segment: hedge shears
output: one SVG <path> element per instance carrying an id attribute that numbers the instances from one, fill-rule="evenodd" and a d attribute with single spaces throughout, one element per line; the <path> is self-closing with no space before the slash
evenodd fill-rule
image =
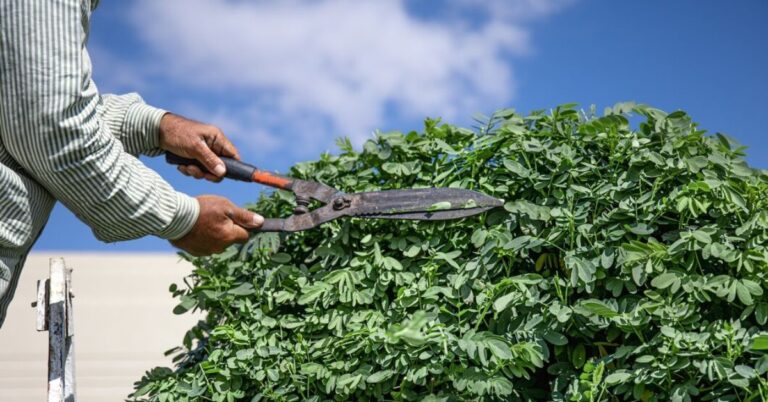
<path id="1" fill-rule="evenodd" d="M 261 170 L 250 164 L 226 157 L 220 157 L 226 167 L 226 178 L 247 182 L 253 182 L 292 192 L 295 196 L 296 204 L 292 216 L 282 219 L 267 218 L 258 231 L 271 232 L 295 232 L 315 228 L 321 224 L 342 217 L 350 217 L 380 219 L 425 220 L 430 221 L 457 219 L 475 215 L 503 205 L 503 201 L 472 190 L 449 188 L 433 188 L 403 189 L 353 193 L 346 193 L 321 183 L 291 178 Z M 166 162 L 175 165 L 193 165 L 207 171 L 199 161 L 181 157 L 171 153 L 166 153 Z M 326 205 L 313 210 L 308 209 L 312 199 Z"/>

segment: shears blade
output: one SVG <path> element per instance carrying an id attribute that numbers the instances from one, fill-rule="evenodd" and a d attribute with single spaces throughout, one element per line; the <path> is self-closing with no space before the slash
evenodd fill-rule
<path id="1" fill-rule="evenodd" d="M 292 216 L 282 219 L 265 219 L 260 231 L 271 232 L 278 231 L 293 232 L 311 229 L 323 223 L 342 217 L 351 217 L 385 219 L 430 220 L 458 219 L 475 215 L 503 205 L 503 201 L 472 190 L 451 188 L 428 188 L 391 190 L 346 194 L 332 187 L 316 182 L 285 177 L 261 170 L 252 165 L 231 158 L 221 157 L 226 167 L 226 177 L 245 182 L 255 182 L 295 193 L 297 207 Z M 194 165 L 205 171 L 205 167 L 198 161 L 167 153 L 165 158 L 169 163 L 179 165 Z M 312 199 L 327 205 L 310 211 L 308 206 Z"/>
<path id="2" fill-rule="evenodd" d="M 425 188 L 421 189 L 408 189 L 350 194 L 349 196 L 357 199 L 351 203 L 353 207 L 350 216 L 385 219 L 436 220 L 458 219 L 475 215 L 503 205 L 503 201 L 472 190 L 451 188 Z"/>

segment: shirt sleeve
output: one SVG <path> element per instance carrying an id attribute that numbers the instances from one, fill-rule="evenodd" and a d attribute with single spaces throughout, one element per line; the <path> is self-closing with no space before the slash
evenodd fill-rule
<path id="1" fill-rule="evenodd" d="M 157 174 L 127 152 L 99 111 L 101 99 L 91 79 L 91 66 L 85 46 L 88 12 L 79 0 L 31 1 L 0 2 L 0 106 L 0 138 L 11 155 L 24 170 L 91 227 L 98 238 L 104 241 L 128 240 L 151 234 L 168 239 L 176 239 L 187 233 L 197 220 L 199 206 L 196 200 L 175 190 Z M 156 114 L 134 104 L 125 110 L 126 121 L 133 113 L 138 126 L 150 127 Z M 129 145 L 129 149 L 137 150 L 144 147 Z"/>
<path id="2" fill-rule="evenodd" d="M 135 156 L 142 154 L 150 156 L 156 156 L 162 153 L 159 142 L 159 131 L 160 121 L 167 111 L 147 105 L 136 92 L 123 95 L 116 95 L 108 94 L 100 96 L 98 110 L 100 118 L 109 128 L 111 132 L 123 145 L 125 151 Z"/>

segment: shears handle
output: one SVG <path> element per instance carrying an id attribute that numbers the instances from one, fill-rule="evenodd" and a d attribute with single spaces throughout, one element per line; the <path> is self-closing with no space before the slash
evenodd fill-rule
<path id="1" fill-rule="evenodd" d="M 226 157 L 220 157 L 226 168 L 226 172 L 224 177 L 235 180 L 247 182 L 254 182 L 281 189 L 287 190 L 291 190 L 293 186 L 293 179 L 288 178 L 269 172 L 261 170 L 254 166 L 244 162 L 239 161 L 235 159 Z M 191 165 L 196 166 L 205 172 L 209 172 L 202 163 L 197 160 L 182 157 L 167 151 L 165 155 L 166 162 L 173 165 Z"/>

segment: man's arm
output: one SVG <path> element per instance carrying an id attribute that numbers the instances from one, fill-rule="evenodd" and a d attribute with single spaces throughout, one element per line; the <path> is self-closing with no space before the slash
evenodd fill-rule
<path id="1" fill-rule="evenodd" d="M 190 231 L 198 218 L 199 204 L 195 199 L 173 190 L 170 185 L 134 157 L 126 153 L 121 143 L 112 136 L 98 118 L 99 95 L 90 79 L 90 65 L 82 44 L 85 36 L 80 0 L 63 0 L 58 2 L 38 1 L 0 2 L 2 63 L 0 67 L 0 117 L 2 121 L 2 140 L 8 151 L 25 170 L 79 217 L 91 226 L 99 239 L 106 241 L 126 240 L 151 234 L 170 239 L 178 239 Z"/>
<path id="2" fill-rule="evenodd" d="M 133 93 L 124 95 L 101 95 L 98 110 L 102 120 L 109 127 L 112 134 L 121 141 L 126 151 L 135 156 L 142 154 L 155 157 L 167 150 L 181 156 L 201 161 L 212 174 L 203 171 L 195 166 L 179 166 L 179 171 L 188 176 L 220 182 L 225 172 L 225 168 L 218 156 L 225 156 L 239 159 L 238 151 L 218 127 L 188 119 L 145 104 L 138 94 Z"/>
<path id="3" fill-rule="evenodd" d="M 104 94 L 100 96 L 98 110 L 100 118 L 109 128 L 111 132 L 123 145 L 125 151 L 135 156 L 142 154 L 155 157 L 164 151 L 160 147 L 159 135 L 160 123 L 166 111 L 146 104 L 138 94 L 132 93 L 123 95 Z"/>

